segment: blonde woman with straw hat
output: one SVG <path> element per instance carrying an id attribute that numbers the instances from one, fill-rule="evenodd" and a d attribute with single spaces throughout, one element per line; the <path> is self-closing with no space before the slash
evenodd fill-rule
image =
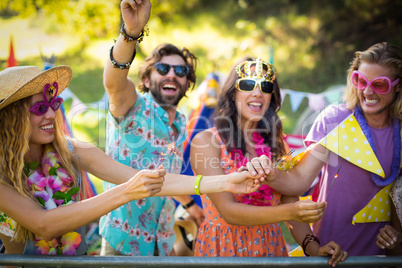
<path id="1" fill-rule="evenodd" d="M 36 66 L 10 67 L 0 72 L 0 237 L 5 247 L 5 253 L 46 254 L 78 255 L 87 252 L 82 226 L 117 208 L 127 202 L 136 199 L 141 199 L 154 195 L 184 195 L 193 194 L 195 189 L 204 193 L 225 191 L 243 193 L 255 191 L 259 186 L 259 181 L 246 172 L 225 176 L 194 177 L 166 174 L 164 169 L 138 171 L 114 161 L 102 151 L 96 147 L 64 136 L 62 129 L 63 122 L 59 108 L 63 101 L 58 95 L 66 88 L 72 78 L 72 69 L 67 66 L 58 66 L 43 72 Z M 84 170 L 103 180 L 119 185 L 85 201 L 78 200 L 80 188 L 80 170 Z M 133 231 L 132 226 L 126 226 L 128 231 Z"/>

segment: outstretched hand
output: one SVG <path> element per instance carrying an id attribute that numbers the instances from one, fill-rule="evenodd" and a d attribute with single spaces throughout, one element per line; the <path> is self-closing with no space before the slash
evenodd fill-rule
<path id="1" fill-rule="evenodd" d="M 149 20 L 151 11 L 152 4 L 151 4 L 150 0 L 123 0 L 121 3 L 121 11 L 123 20 L 125 23 L 125 27 L 127 34 L 133 37 L 137 37 L 143 29 Z"/>
<path id="2" fill-rule="evenodd" d="M 239 194 L 245 194 L 249 193 L 254 192 L 261 186 L 259 179 L 255 176 L 253 176 L 247 171 L 243 171 L 239 172 L 235 172 L 228 175 L 227 174 L 228 190 L 226 191 Z"/>
<path id="3" fill-rule="evenodd" d="M 319 248 L 318 252 L 318 256 L 331 256 L 330 260 L 327 263 L 333 267 L 335 267 L 339 262 L 343 261 L 342 262 L 346 260 L 348 256 L 347 252 L 342 250 L 340 246 L 336 243 L 332 241 L 327 244 Z"/>
<path id="4" fill-rule="evenodd" d="M 161 191 L 162 186 L 165 179 L 164 177 L 167 172 L 163 169 L 158 169 L 156 170 L 142 170 L 140 171 L 128 181 L 125 184 L 125 188 L 129 196 L 130 200 L 141 199 L 149 197 L 154 195 Z"/>

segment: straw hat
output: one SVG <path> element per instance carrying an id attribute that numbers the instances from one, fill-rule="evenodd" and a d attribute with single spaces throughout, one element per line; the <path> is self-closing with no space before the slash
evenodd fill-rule
<path id="1" fill-rule="evenodd" d="M 174 249 L 177 256 L 194 256 L 195 241 L 197 234 L 198 230 L 198 226 L 194 220 L 186 219 L 176 219 L 175 221 L 174 230 L 176 234 L 176 239 L 174 245 Z"/>
<path id="2" fill-rule="evenodd" d="M 198 230 L 198 226 L 194 218 L 189 214 L 185 210 L 180 204 L 175 211 L 175 219 L 174 230 L 176 235 L 176 239 L 174 245 L 175 254 L 178 256 L 194 256 L 194 252 L 195 242 L 197 236 Z"/>
<path id="3" fill-rule="evenodd" d="M 54 82 L 58 82 L 58 95 L 68 86 L 72 76 L 72 69 L 68 66 L 60 66 L 54 67 L 42 72 L 40 68 L 35 66 L 19 66 L 7 68 L 0 72 L 0 110 L 12 103 L 21 99 L 43 92 L 44 86 L 48 83 L 52 84 Z"/>

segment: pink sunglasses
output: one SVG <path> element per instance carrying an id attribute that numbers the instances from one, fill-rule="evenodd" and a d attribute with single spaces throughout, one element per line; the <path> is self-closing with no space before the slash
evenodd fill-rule
<path id="1" fill-rule="evenodd" d="M 388 94 L 394 86 L 398 84 L 400 80 L 400 78 L 398 78 L 392 82 L 390 78 L 385 76 L 378 77 L 370 81 L 361 73 L 356 70 L 352 72 L 351 81 L 356 88 L 362 90 L 363 90 L 369 86 L 376 92 L 380 94 Z"/>
<path id="2" fill-rule="evenodd" d="M 47 98 L 46 94 L 48 91 L 52 94 L 53 93 L 53 89 L 52 89 L 50 84 L 49 83 L 44 86 L 43 92 L 43 96 L 45 100 L 45 102 L 40 102 L 35 104 L 30 107 L 29 111 L 39 116 L 46 114 L 49 108 L 50 107 L 53 111 L 57 111 L 60 107 L 64 100 L 60 97 L 55 97 L 49 102 Z M 56 89 L 54 96 L 57 96 L 58 90 L 58 84 L 59 83 L 55 82 L 53 84 L 53 88 Z"/>

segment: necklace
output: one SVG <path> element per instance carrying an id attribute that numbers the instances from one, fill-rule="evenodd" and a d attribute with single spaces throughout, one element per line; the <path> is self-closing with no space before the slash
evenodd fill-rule
<path id="1" fill-rule="evenodd" d="M 74 187 L 74 180 L 61 165 L 58 155 L 52 150 L 51 146 L 46 146 L 41 162 L 42 169 L 38 169 L 39 161 L 31 162 L 25 165 L 24 172 L 28 178 L 28 184 L 34 193 L 34 196 L 46 211 L 63 205 L 74 203 L 80 187 Z M 44 255 L 75 255 L 77 249 L 81 242 L 81 235 L 77 232 L 73 231 L 63 235 L 50 241 L 44 239 L 35 235 L 36 247 L 36 253 Z"/>
<path id="2" fill-rule="evenodd" d="M 392 171 L 391 175 L 387 178 L 382 178 L 378 175 L 370 172 L 371 177 L 374 183 L 378 186 L 383 187 L 388 185 L 394 181 L 398 175 L 400 169 L 401 153 L 400 125 L 399 119 L 393 118 L 393 127 L 394 147 L 393 154 Z M 362 130 L 375 154 L 376 152 L 374 141 L 371 132 L 362 112 L 360 108 L 356 105 L 355 112 L 355 117 L 362 129 Z"/>

